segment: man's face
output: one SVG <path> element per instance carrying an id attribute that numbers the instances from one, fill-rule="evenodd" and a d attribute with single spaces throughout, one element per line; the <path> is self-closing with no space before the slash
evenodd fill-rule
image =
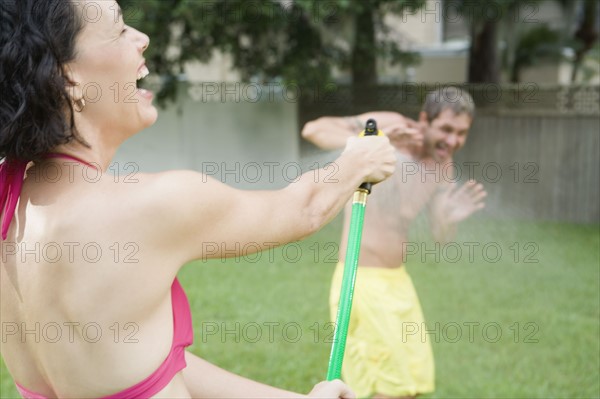
<path id="1" fill-rule="evenodd" d="M 433 158 L 437 162 L 445 162 L 449 161 L 457 150 L 464 146 L 471 123 L 473 119 L 466 113 L 456 114 L 451 109 L 444 109 L 431 123 L 427 123 L 426 117 L 422 113 L 420 122 L 425 123 L 424 138 L 424 147 L 426 156 Z"/>

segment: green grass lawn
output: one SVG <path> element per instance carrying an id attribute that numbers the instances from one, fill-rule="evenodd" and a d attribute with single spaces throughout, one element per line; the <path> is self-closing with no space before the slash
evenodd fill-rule
<path id="1" fill-rule="evenodd" d="M 600 238 L 598 226 L 579 226 L 566 224 L 513 222 L 478 219 L 463 225 L 455 242 L 435 249 L 434 243 L 414 244 L 407 264 L 421 300 L 436 361 L 436 391 L 427 398 L 567 398 L 600 396 Z M 265 383 L 305 393 L 326 374 L 332 332 L 328 317 L 328 295 L 331 276 L 335 264 L 340 226 L 338 219 L 316 235 L 302 242 L 243 259 L 191 263 L 182 270 L 180 279 L 188 293 L 194 317 L 195 343 L 191 350 L 222 367 Z M 2 398 L 18 397 L 4 365 L 0 362 Z"/>

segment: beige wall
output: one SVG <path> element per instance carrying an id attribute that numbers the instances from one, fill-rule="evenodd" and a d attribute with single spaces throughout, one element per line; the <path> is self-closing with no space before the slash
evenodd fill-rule
<path id="1" fill-rule="evenodd" d="M 194 82 L 235 82 L 240 81 L 240 73 L 233 68 L 233 63 L 230 55 L 224 54 L 217 50 L 213 51 L 213 57 L 210 62 L 206 63 L 197 62 L 190 62 L 185 65 L 185 73 L 189 81 Z"/>
<path id="2" fill-rule="evenodd" d="M 389 38 L 399 40 L 403 45 L 407 45 L 412 50 L 422 47 L 426 47 L 440 43 L 442 40 L 441 34 L 442 16 L 442 8 L 439 0 L 427 0 L 425 7 L 413 14 L 407 13 L 401 17 L 391 14 L 385 15 L 384 20 L 391 30 Z"/>
<path id="3" fill-rule="evenodd" d="M 284 100 L 279 96 L 270 101 L 267 96 L 256 102 L 250 101 L 241 94 L 239 103 L 231 93 L 222 103 L 217 95 L 204 100 L 200 97 L 190 95 L 189 86 L 183 84 L 180 100 L 166 109 L 160 109 L 157 123 L 129 140 L 122 146 L 116 155 L 114 169 L 120 169 L 123 176 L 139 172 L 155 172 L 176 169 L 188 169 L 204 172 L 232 186 L 249 189 L 282 187 L 290 183 L 298 174 L 299 147 L 297 129 L 297 103 Z"/>
<path id="4" fill-rule="evenodd" d="M 456 55 L 458 56 L 442 57 L 424 57 L 421 65 L 416 69 L 415 80 L 425 82 L 439 82 L 443 83 L 450 82 L 463 82 L 467 80 L 468 60 L 466 56 Z"/>

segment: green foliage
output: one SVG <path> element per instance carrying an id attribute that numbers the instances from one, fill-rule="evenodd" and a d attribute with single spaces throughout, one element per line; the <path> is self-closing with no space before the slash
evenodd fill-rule
<path id="1" fill-rule="evenodd" d="M 591 61 L 590 65 L 583 63 L 581 66 L 582 82 L 588 82 L 600 74 L 600 71 L 597 64 L 600 64 L 600 43 L 596 41 L 596 43 L 587 54 L 587 59 Z"/>
<path id="2" fill-rule="evenodd" d="M 322 86 L 331 80 L 331 72 L 334 67 L 345 69 L 352 68 L 352 42 L 361 39 L 361 32 L 353 30 L 355 19 L 365 12 L 371 12 L 378 31 L 384 32 L 389 28 L 383 25 L 383 13 L 401 14 L 406 11 L 415 11 L 424 5 L 425 0 L 301 0 L 290 2 L 271 0 L 123 0 L 119 2 L 125 11 L 126 22 L 148 34 L 152 42 L 147 54 L 148 63 L 152 71 L 162 75 L 164 87 L 159 94 L 159 100 L 175 97 L 177 76 L 182 73 L 184 64 L 189 61 L 209 62 L 215 50 L 231 55 L 234 68 L 240 72 L 244 81 L 255 80 L 261 82 L 281 80 L 311 87 Z M 418 59 L 415 54 L 404 52 L 395 41 L 383 39 L 364 44 L 374 59 L 366 62 L 375 62 L 375 57 L 380 56 L 394 63 L 416 63 Z"/>
<path id="3" fill-rule="evenodd" d="M 516 49 L 516 62 L 521 66 L 530 66 L 541 60 L 552 60 L 556 61 L 561 58 L 562 50 L 560 32 L 549 28 L 547 24 L 541 24 L 529 30 L 521 36 Z"/>

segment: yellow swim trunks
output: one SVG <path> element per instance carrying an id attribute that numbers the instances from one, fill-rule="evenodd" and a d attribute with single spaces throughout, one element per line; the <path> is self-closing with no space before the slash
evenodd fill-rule
<path id="1" fill-rule="evenodd" d="M 342 371 L 343 380 L 353 389 L 359 398 L 369 397 L 377 393 L 392 396 L 412 396 L 434 391 L 434 363 L 431 347 L 426 334 L 414 333 L 415 326 L 421 328 L 425 327 L 421 308 L 411 279 L 404 267 L 390 268 L 358 267 L 351 315 Z M 333 277 L 330 298 L 330 306 L 332 321 L 336 318 L 344 265 L 339 262 Z"/>

